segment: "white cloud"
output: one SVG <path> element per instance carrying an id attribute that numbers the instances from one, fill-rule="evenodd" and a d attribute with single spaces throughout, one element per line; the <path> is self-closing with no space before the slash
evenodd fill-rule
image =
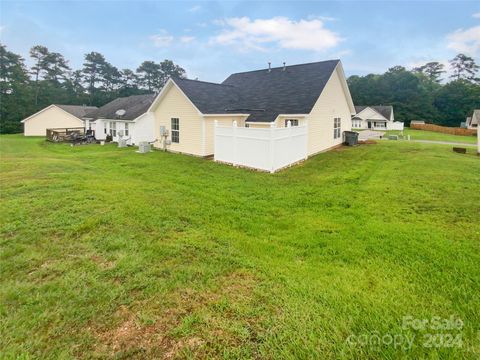
<path id="1" fill-rule="evenodd" d="M 211 38 L 210 42 L 214 44 L 237 46 L 241 51 L 256 50 L 266 50 L 266 45 L 275 45 L 280 48 L 291 49 L 319 51 L 323 51 L 337 46 L 343 39 L 336 33 L 324 27 L 324 21 L 318 18 L 295 21 L 285 17 L 276 17 L 268 19 L 257 19 L 253 20 L 247 17 L 230 18 L 214 21 L 215 24 L 223 27 L 223 30 L 217 35 Z"/>
<path id="2" fill-rule="evenodd" d="M 480 12 L 476 13 L 475 13 L 471 16 L 475 18 L 480 18 Z"/>
<path id="3" fill-rule="evenodd" d="M 447 35 L 448 42 L 447 47 L 458 52 L 467 54 L 473 56 L 480 54 L 480 26 L 476 26 L 466 29 L 459 29 L 454 32 Z"/>
<path id="4" fill-rule="evenodd" d="M 191 7 L 187 10 L 190 12 L 199 12 L 197 11 L 201 10 L 202 7 L 200 5 L 196 5 Z"/>
<path id="5" fill-rule="evenodd" d="M 160 30 L 159 34 L 151 35 L 150 38 L 153 42 L 156 47 L 165 47 L 169 45 L 174 39 L 175 38 L 171 35 L 165 30 Z"/>
<path id="6" fill-rule="evenodd" d="M 184 43 L 188 43 L 192 42 L 195 38 L 196 37 L 190 36 L 183 36 L 181 37 L 180 38 L 180 42 Z"/>

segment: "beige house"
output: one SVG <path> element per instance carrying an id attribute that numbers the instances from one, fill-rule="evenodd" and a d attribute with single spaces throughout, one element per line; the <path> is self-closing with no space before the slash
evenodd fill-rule
<path id="1" fill-rule="evenodd" d="M 81 118 L 88 112 L 97 108 L 95 107 L 86 106 L 64 105 L 53 104 L 21 121 L 24 125 L 24 136 L 46 136 L 46 129 L 59 128 L 65 128 L 84 127 L 84 122 Z"/>
<path id="2" fill-rule="evenodd" d="M 320 62 L 280 67 L 233 74 L 221 83 L 213 83 L 195 80 L 179 79 L 170 79 L 147 111 L 154 115 L 155 147 L 198 156 L 209 156 L 214 155 L 215 123 L 230 126 L 234 123 L 239 127 L 255 128 L 262 127 L 286 127 L 288 121 L 292 126 L 307 125 L 308 133 L 308 156 L 337 146 L 343 142 L 343 131 L 351 130 L 352 126 L 351 118 L 356 112 L 346 81 L 342 65 L 338 59 Z M 168 138 L 160 136 L 166 130 Z"/>

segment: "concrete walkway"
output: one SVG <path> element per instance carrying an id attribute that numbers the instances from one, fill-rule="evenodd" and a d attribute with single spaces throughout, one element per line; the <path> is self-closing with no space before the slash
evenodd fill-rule
<path id="1" fill-rule="evenodd" d="M 370 140 L 377 140 L 381 139 L 384 136 L 385 132 L 366 130 L 361 130 L 363 131 L 358 131 L 359 133 L 359 138 L 357 138 L 361 141 Z"/>

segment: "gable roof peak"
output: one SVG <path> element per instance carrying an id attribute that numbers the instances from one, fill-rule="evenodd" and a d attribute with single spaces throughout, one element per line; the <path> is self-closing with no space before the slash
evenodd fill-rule
<path id="1" fill-rule="evenodd" d="M 341 59 L 330 59 L 332 60 L 328 60 L 313 62 L 305 63 L 289 65 L 284 65 L 276 67 L 272 67 L 248 71 L 245 71 L 233 73 L 230 76 L 248 73 L 263 72 L 270 73 L 276 70 L 280 70 L 284 72 L 292 68 L 303 66 L 315 65 L 319 64 L 330 63 L 334 62 L 335 63 L 339 63 Z"/>

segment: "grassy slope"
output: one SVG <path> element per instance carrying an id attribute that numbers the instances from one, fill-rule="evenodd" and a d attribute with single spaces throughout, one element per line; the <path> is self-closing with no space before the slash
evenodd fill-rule
<path id="1" fill-rule="evenodd" d="M 411 135 L 411 140 L 426 140 L 443 141 L 463 143 L 471 143 L 476 144 L 477 140 L 476 136 L 463 136 L 446 134 L 437 132 L 420 130 L 405 128 L 404 135 Z M 396 134 L 400 133 L 400 131 L 389 131 L 386 133 Z"/>
<path id="2" fill-rule="evenodd" d="M 478 334 L 480 293 L 480 224 L 473 218 L 479 211 L 480 160 L 470 148 L 467 155 L 454 154 L 448 146 L 387 142 L 321 154 L 296 167 L 274 175 L 247 171 L 192 157 L 158 152 L 144 155 L 111 146 L 70 147 L 17 136 L 1 136 L 1 321 L 3 358 L 17 356 L 51 358 L 122 356 L 153 357 L 189 356 L 227 358 L 383 358 L 412 357 L 479 358 Z M 421 318 L 458 316 L 464 321 L 463 348 L 423 348 L 423 332 L 401 329 L 402 316 Z M 349 346 L 345 341 L 349 335 L 362 333 L 417 335 L 413 348 L 407 351 L 391 346 Z"/>

